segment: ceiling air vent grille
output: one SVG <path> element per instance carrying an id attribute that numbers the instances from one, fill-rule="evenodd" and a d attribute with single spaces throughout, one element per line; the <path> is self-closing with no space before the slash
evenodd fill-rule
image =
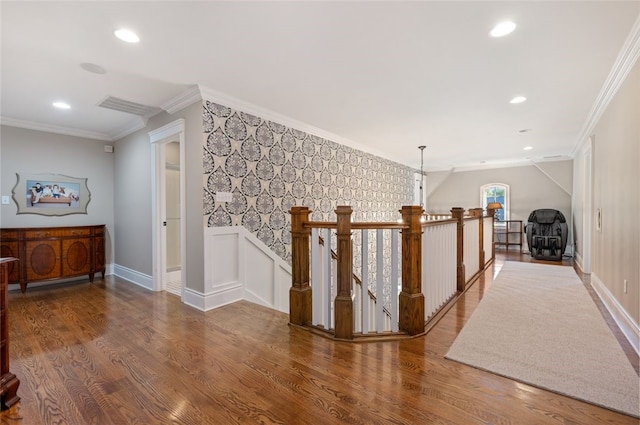
<path id="1" fill-rule="evenodd" d="M 160 108 L 150 106 L 110 96 L 100 102 L 98 106 L 118 111 L 141 116 L 146 117 L 151 116 L 160 111 Z"/>

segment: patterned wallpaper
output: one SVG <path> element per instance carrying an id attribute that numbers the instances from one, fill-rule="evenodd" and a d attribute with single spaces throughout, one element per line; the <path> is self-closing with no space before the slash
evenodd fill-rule
<path id="1" fill-rule="evenodd" d="M 398 210 L 404 205 L 411 205 L 413 201 L 415 171 L 411 168 L 304 132 L 205 100 L 203 107 L 204 135 L 204 216 L 208 227 L 243 225 L 282 258 L 291 264 L 290 239 L 290 216 L 288 212 L 292 206 L 308 206 L 312 212 L 311 219 L 321 221 L 335 221 L 335 209 L 337 205 L 352 205 L 354 221 L 395 221 L 399 216 Z M 214 194 L 219 191 L 233 193 L 233 202 L 217 203 Z"/>

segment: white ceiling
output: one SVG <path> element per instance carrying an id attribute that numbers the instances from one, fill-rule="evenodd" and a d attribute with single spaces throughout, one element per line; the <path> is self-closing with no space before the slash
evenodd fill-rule
<path id="1" fill-rule="evenodd" d="M 1 116 L 4 124 L 114 140 L 140 121 L 136 116 L 96 106 L 108 95 L 155 107 L 165 107 L 198 84 L 201 90 L 269 118 L 282 117 L 320 135 L 417 168 L 421 166 L 418 145 L 427 145 L 424 155 L 425 170 L 491 166 L 552 157 L 568 158 L 588 126 L 599 95 L 630 33 L 637 31 L 640 1 L 632 1 L 392 2 L 211 2 L 121 1 L 99 2 L 19 2 L 1 1 Z M 492 38 L 487 34 L 495 24 L 508 18 L 518 25 L 514 33 L 502 38 Z M 137 44 L 127 44 L 113 37 L 113 31 L 124 26 L 136 31 L 142 40 Z M 88 73 L 79 64 L 94 63 L 107 70 L 103 75 Z M 73 107 L 63 112 L 50 106 L 56 100 L 65 100 Z M 518 105 L 508 103 L 514 95 L 525 95 L 529 101 Z"/>

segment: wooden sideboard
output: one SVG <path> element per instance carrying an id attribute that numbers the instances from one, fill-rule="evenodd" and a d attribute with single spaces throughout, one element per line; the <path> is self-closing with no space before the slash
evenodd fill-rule
<path id="1" fill-rule="evenodd" d="M 8 283 L 19 283 L 23 294 L 29 282 L 61 279 L 84 275 L 88 275 L 92 283 L 96 272 L 101 272 L 104 279 L 105 271 L 105 225 L 94 225 L 92 226 L 20 228 L 10 228 L 0 229 L 0 257 L 14 257 L 20 259 L 19 263 L 10 266 L 8 272 Z"/>
<path id="2" fill-rule="evenodd" d="M 0 258 L 0 411 L 10 407 L 21 399 L 17 395 L 17 390 L 20 382 L 15 375 L 10 372 L 9 367 L 9 338 L 8 315 L 8 282 L 9 268 L 15 266 L 17 259 L 13 258 Z"/>

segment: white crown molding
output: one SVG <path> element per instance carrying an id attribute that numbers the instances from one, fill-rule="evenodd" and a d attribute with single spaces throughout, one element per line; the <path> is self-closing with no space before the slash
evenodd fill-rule
<path id="1" fill-rule="evenodd" d="M 472 171 L 477 171 L 497 169 L 508 168 L 513 168 L 529 166 L 536 166 L 540 163 L 564 161 L 571 161 L 573 158 L 566 156 L 558 156 L 560 157 L 549 158 L 531 159 L 511 161 L 495 162 L 484 164 L 472 165 L 455 167 L 431 168 L 425 171 L 426 173 L 431 172 L 447 172 L 452 173 Z"/>
<path id="2" fill-rule="evenodd" d="M 105 141 L 115 141 L 110 135 L 102 133 L 82 130 L 46 124 L 6 117 L 0 117 L 0 124 L 2 125 L 27 129 L 71 136 Z"/>
<path id="3" fill-rule="evenodd" d="M 141 117 L 135 117 L 130 121 L 119 129 L 109 135 L 114 142 L 125 137 L 141 129 L 145 128 L 148 120 Z"/>
<path id="4" fill-rule="evenodd" d="M 168 113 L 172 114 L 185 108 L 197 102 L 202 100 L 202 96 L 198 85 L 194 85 L 182 93 L 175 97 L 169 100 L 160 106 L 164 110 Z"/>
<path id="5" fill-rule="evenodd" d="M 321 129 L 311 125 L 294 119 L 273 111 L 228 95 L 203 86 L 199 86 L 202 100 L 213 102 L 230 108 L 257 116 L 319 137 L 325 139 L 363 151 L 389 160 L 388 155 L 370 147 L 327 131 Z M 401 165 L 409 166 L 406 163 Z"/>
<path id="6" fill-rule="evenodd" d="M 571 152 L 570 157 L 574 158 L 585 142 L 592 134 L 592 132 L 611 101 L 640 57 L 640 14 L 636 20 L 608 76 L 603 85 L 583 127 L 579 135 L 577 142 Z"/>

